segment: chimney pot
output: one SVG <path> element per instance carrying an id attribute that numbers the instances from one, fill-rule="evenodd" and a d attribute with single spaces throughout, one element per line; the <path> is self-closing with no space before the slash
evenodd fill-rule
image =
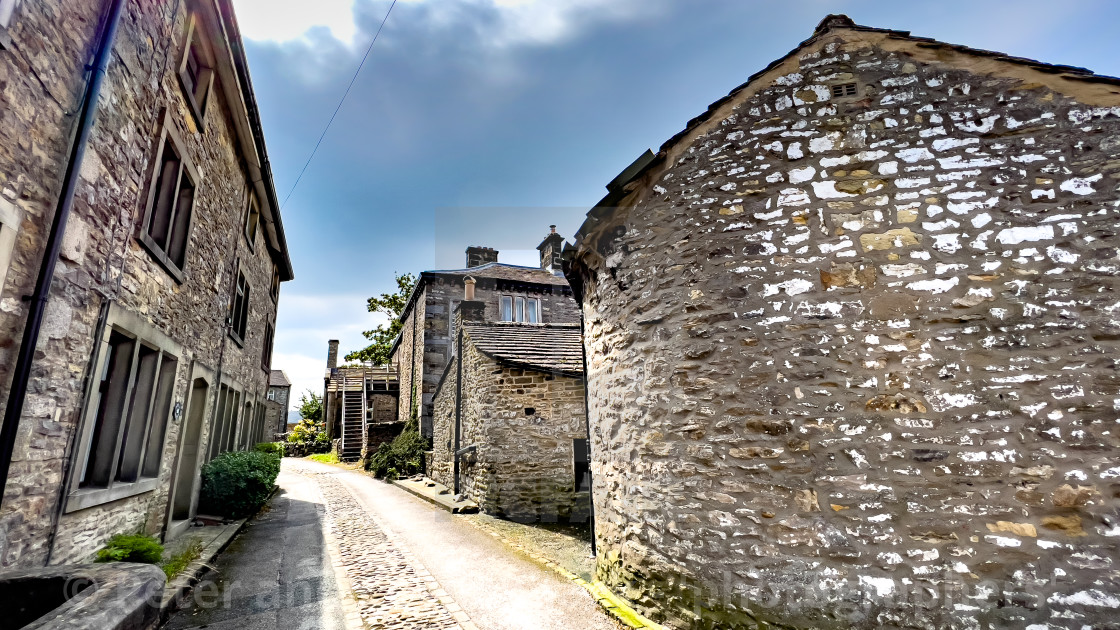
<path id="1" fill-rule="evenodd" d="M 467 277 L 464 281 L 464 301 L 471 301 L 475 300 L 475 290 L 476 280 L 472 277 Z"/>

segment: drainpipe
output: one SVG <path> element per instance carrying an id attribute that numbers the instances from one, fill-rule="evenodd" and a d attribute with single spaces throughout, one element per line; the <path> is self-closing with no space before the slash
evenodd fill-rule
<path id="1" fill-rule="evenodd" d="M 453 476 L 454 480 L 454 495 L 460 495 L 460 461 L 461 439 L 461 419 L 462 385 L 463 339 L 462 324 L 461 321 L 457 334 L 456 377 L 455 405 L 454 466 Z"/>
<path id="2" fill-rule="evenodd" d="M 46 251 L 40 266 L 23 336 L 13 371 L 13 378 L 0 435 L 0 503 L 2 501 L 24 404 L 35 351 L 63 237 L 72 207 L 81 166 L 91 130 L 96 119 L 97 105 L 103 80 L 106 74 L 117 30 L 126 0 L 111 0 L 101 35 L 91 76 L 84 92 L 79 112 L 79 121 L 64 176 L 62 189 L 46 244 Z"/>

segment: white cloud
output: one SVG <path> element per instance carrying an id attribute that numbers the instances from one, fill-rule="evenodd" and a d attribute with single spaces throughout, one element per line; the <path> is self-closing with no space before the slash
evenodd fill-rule
<path id="1" fill-rule="evenodd" d="M 357 31 L 353 10 L 354 0 L 316 0 L 313 4 L 303 0 L 233 0 L 239 24 L 244 37 L 254 40 L 283 42 L 301 39 L 313 27 L 323 27 L 329 30 L 333 37 L 344 43 L 350 43 Z"/>

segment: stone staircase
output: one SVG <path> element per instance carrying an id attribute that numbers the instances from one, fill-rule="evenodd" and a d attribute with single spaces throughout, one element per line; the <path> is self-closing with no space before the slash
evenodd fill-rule
<path id="1" fill-rule="evenodd" d="M 341 442 L 339 446 L 339 458 L 344 461 L 354 461 L 360 458 L 362 451 L 362 444 L 366 429 L 366 400 L 365 393 L 366 385 L 364 376 L 354 376 L 346 375 L 340 384 L 339 395 L 341 400 L 342 410 Z"/>

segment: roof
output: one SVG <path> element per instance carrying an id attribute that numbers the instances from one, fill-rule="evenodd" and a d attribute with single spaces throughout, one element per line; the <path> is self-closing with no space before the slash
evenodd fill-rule
<path id="1" fill-rule="evenodd" d="M 908 31 L 884 29 L 859 25 L 846 15 L 831 14 L 825 17 L 818 25 L 811 36 L 783 57 L 776 60 L 709 106 L 705 112 L 689 121 L 684 129 L 663 143 L 655 156 L 648 152 L 626 168 L 607 186 L 609 193 L 588 212 L 587 219 L 574 236 L 575 246 L 566 247 L 565 255 L 570 258 L 579 248 L 585 237 L 601 222 L 612 214 L 621 201 L 634 191 L 626 186 L 644 176 L 654 169 L 672 161 L 669 154 L 681 141 L 694 136 L 698 129 L 712 120 L 741 93 L 758 80 L 783 65 L 808 46 L 822 39 L 825 35 L 841 30 L 875 35 L 884 42 L 907 45 L 912 52 L 924 51 L 923 58 L 930 58 L 942 63 L 951 63 L 947 60 L 954 53 L 993 60 L 1015 68 L 1035 71 L 1039 76 L 1085 84 L 1094 84 L 1106 88 L 1093 95 L 1120 104 L 1120 78 L 1096 74 L 1084 68 L 1046 63 L 1002 53 L 942 42 L 930 38 L 914 36 Z"/>
<path id="2" fill-rule="evenodd" d="M 291 383 L 285 373 L 281 370 L 271 370 L 269 377 L 269 387 L 290 387 Z"/>
<path id="3" fill-rule="evenodd" d="M 580 327 L 576 324 L 464 323 L 464 332 L 476 348 L 484 354 L 507 364 L 548 372 L 557 372 L 573 376 L 583 376 L 583 350 Z"/>

